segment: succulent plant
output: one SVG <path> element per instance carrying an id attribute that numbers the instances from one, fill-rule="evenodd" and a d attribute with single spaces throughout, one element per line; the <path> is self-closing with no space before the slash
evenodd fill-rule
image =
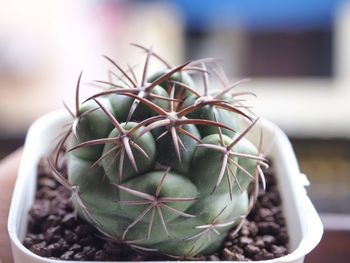
<path id="1" fill-rule="evenodd" d="M 245 80 L 230 85 L 215 59 L 202 59 L 174 67 L 153 51 L 140 45 L 134 45 L 147 53 L 141 79 L 137 78 L 133 68 L 124 69 L 111 59 L 106 57 L 120 73 L 115 81 L 96 81 L 104 89 L 83 102 L 79 102 L 80 74 L 76 89 L 75 113 L 66 107 L 73 119 L 56 147 L 57 155 L 53 160 L 49 160 L 54 175 L 72 194 L 72 201 L 77 213 L 97 228 L 104 237 L 140 249 L 152 251 L 179 258 L 188 258 L 213 252 L 220 246 L 230 229 L 239 228 L 255 200 L 259 178 L 263 179 L 262 167 L 266 166 L 266 161 L 261 153 L 261 149 L 248 140 L 246 135 L 258 120 L 243 103 L 241 96 L 250 92 L 233 92 L 234 87 Z M 164 69 L 152 74 L 148 72 L 151 59 L 158 60 L 164 64 Z M 63 148 L 66 162 L 68 178 L 63 175 L 59 162 Z M 222 88 L 210 89 L 214 78 Z M 192 76 L 200 76 L 204 81 L 193 81 Z M 249 191 L 250 184 L 254 186 L 253 191 Z"/>

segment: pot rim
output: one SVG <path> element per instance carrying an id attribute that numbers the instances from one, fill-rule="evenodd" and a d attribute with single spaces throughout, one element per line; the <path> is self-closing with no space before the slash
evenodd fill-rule
<path id="1" fill-rule="evenodd" d="M 305 255 L 309 253 L 320 241 L 323 233 L 323 226 L 317 213 L 306 192 L 305 188 L 309 183 L 305 175 L 301 173 L 291 144 L 283 131 L 270 121 L 261 118 L 258 123 L 264 132 L 268 131 L 270 135 L 269 151 L 274 153 L 279 159 L 280 163 L 284 165 L 283 169 L 287 179 L 286 184 L 290 186 L 295 208 L 298 214 L 300 231 L 302 236 L 297 246 L 288 254 L 282 257 L 258 262 L 302 262 Z M 13 253 L 15 259 L 28 259 L 24 262 L 49 262 L 53 263 L 62 262 L 78 262 L 76 261 L 66 261 L 50 259 L 38 256 L 25 247 L 20 240 L 20 231 L 26 231 L 27 224 L 22 222 L 21 219 L 26 218 L 28 213 L 28 209 L 23 209 L 24 202 L 29 202 L 27 196 L 34 193 L 26 192 L 28 180 L 28 173 L 34 169 L 36 175 L 36 166 L 40 158 L 48 152 L 49 145 L 44 146 L 44 141 L 49 142 L 48 137 L 53 138 L 53 136 L 43 136 L 43 131 L 47 130 L 51 127 L 58 127 L 68 119 L 68 114 L 62 110 L 58 110 L 44 115 L 33 123 L 28 131 L 24 147 L 23 154 L 12 198 L 8 220 L 8 231 L 11 241 Z M 33 149 L 36 145 L 38 143 L 40 149 L 33 154 Z M 287 222 L 287 227 L 291 222 L 288 221 L 288 211 L 284 211 Z M 284 205 L 287 201 L 287 198 L 282 198 Z M 254 139 L 254 130 L 250 136 Z M 260 133 L 260 128 L 255 130 Z M 289 236 L 291 232 L 288 226 Z"/>

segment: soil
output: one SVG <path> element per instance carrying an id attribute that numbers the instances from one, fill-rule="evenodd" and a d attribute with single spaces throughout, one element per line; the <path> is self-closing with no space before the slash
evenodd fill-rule
<path id="1" fill-rule="evenodd" d="M 37 255 L 54 259 L 82 261 L 86 260 L 95 261 L 125 261 L 174 260 L 167 257 L 143 253 L 119 244 L 112 243 L 101 238 L 94 228 L 75 216 L 69 200 L 71 194 L 55 180 L 51 175 L 50 169 L 44 160 L 39 163 L 37 189 L 34 203 L 29 213 L 28 231 L 23 243 L 30 250 Z M 281 200 L 277 188 L 272 169 L 268 169 L 265 173 L 267 185 L 266 191 L 260 190 L 257 202 L 238 233 L 230 232 L 227 237 L 221 249 L 211 256 L 201 256 L 196 259 L 200 260 L 217 261 L 222 260 L 235 261 L 246 261 L 265 260 L 280 257 L 288 253 L 288 235 L 284 216 L 281 207 Z"/>

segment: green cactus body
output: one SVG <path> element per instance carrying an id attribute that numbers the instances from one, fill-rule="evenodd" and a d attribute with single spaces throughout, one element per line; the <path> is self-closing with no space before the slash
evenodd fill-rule
<path id="1" fill-rule="evenodd" d="M 226 125 L 232 129 L 232 131 L 227 129 L 223 129 L 222 132 L 230 137 L 234 136 L 239 130 L 237 114 L 224 110 L 216 108 L 215 106 L 208 105 L 198 109 L 198 110 L 194 111 L 188 115 L 189 118 L 198 119 L 202 119 L 214 121 L 217 121 Z M 200 133 L 203 138 L 211 134 L 217 134 L 217 128 L 210 126 L 199 126 L 198 128 Z M 184 107 L 189 106 L 194 104 L 198 99 L 194 96 L 188 96 L 184 102 Z"/>
<path id="2" fill-rule="evenodd" d="M 213 149 L 198 148 L 194 154 L 190 175 L 196 183 L 197 187 L 199 187 L 202 192 L 209 193 L 214 190 L 213 185 L 214 187 L 218 179 L 217 176 L 222 168 L 222 162 L 223 154 Z M 248 174 L 253 175 L 257 166 L 257 161 L 243 158 L 239 158 L 233 155 L 229 157 L 227 168 L 220 183 L 215 190 L 216 191 L 229 193 L 229 184 L 228 177 L 232 181 L 233 191 L 245 191 L 252 179 Z M 237 153 L 258 155 L 258 152 L 254 145 L 252 144 L 243 137 L 233 148 L 232 151 Z M 218 134 L 214 134 L 206 137 L 201 142 L 216 145 L 220 145 L 220 139 Z M 228 145 L 235 140 L 223 135 L 225 145 Z M 208 167 L 207 163 L 212 163 L 212 165 Z M 245 169 L 238 168 L 239 166 Z"/>
<path id="3" fill-rule="evenodd" d="M 166 198 L 197 198 L 197 189 L 186 177 L 170 172 L 166 177 L 162 188 L 157 199 Z M 129 180 L 124 183 L 123 186 L 152 195 L 155 193 L 164 173 L 160 171 L 145 174 Z M 141 205 L 132 209 L 126 205 L 122 206 L 126 216 L 132 219 L 135 218 L 143 212 L 148 205 Z M 168 202 L 166 205 L 181 212 L 185 212 L 195 201 L 189 201 L 187 202 Z M 163 215 L 164 219 L 167 223 L 171 223 L 171 221 L 180 216 L 169 209 L 165 208 L 160 208 L 164 210 Z M 138 200 L 138 198 L 121 190 L 120 195 L 120 201 L 127 201 Z M 150 222 L 150 217 L 145 217 L 144 222 Z M 159 226 L 161 221 L 157 221 L 153 222 Z"/>
<path id="4" fill-rule="evenodd" d="M 110 130 L 113 128 L 111 123 L 101 109 L 95 109 L 99 106 L 92 101 L 83 104 L 80 108 L 80 112 L 82 117 L 78 119 L 76 126 L 76 136 L 70 138 L 69 143 L 69 148 L 92 139 L 102 138 L 109 134 Z M 103 149 L 103 145 L 95 145 L 75 150 L 74 154 L 82 158 L 83 159 L 92 161 L 97 160 L 100 156 Z M 109 100 L 104 100 L 105 106 L 110 109 L 111 107 Z M 84 115 L 87 111 L 92 111 L 89 113 Z"/>
<path id="5" fill-rule="evenodd" d="M 170 133 L 166 134 L 157 140 L 157 147 L 159 155 L 158 160 L 161 164 L 172 167 L 174 171 L 183 174 L 187 174 L 189 171 L 191 162 L 193 155 L 194 150 L 195 150 L 198 143 L 194 140 L 188 137 L 181 134 L 179 136 L 184 145 L 185 148 L 181 148 L 180 152 L 181 156 L 181 161 L 177 158 L 176 154 L 173 149 L 174 149 L 174 145 Z M 197 128 L 195 125 L 184 125 L 182 128 L 189 132 L 195 137 L 199 140 L 201 138 Z M 159 129 L 155 132 L 153 132 L 156 138 L 167 130 Z"/>
<path id="6" fill-rule="evenodd" d="M 60 177 L 57 169 L 54 173 L 63 185 L 72 191 L 73 204 L 80 216 L 93 225 L 106 237 L 140 248 L 153 249 L 161 253 L 184 258 L 214 252 L 222 243 L 229 230 L 235 227 L 249 213 L 248 185 L 258 177 L 259 167 L 264 161 L 258 150 L 244 135 L 255 125 L 255 121 L 241 133 L 237 120 L 246 116 L 233 108 L 221 107 L 226 106 L 225 95 L 206 104 L 196 104 L 194 93 L 185 88 L 184 92 L 171 89 L 168 85 L 170 80 L 180 82 L 190 87 L 196 86 L 188 74 L 181 71 L 187 64 L 175 68 L 174 74 L 157 81 L 168 69 L 156 73 L 149 77 L 146 68 L 142 77 L 144 86 L 151 87 L 148 94 L 140 93 L 136 84 L 130 89 L 126 83 L 116 82 L 113 87 L 117 92 L 103 92 L 94 96 L 79 106 L 81 114 L 76 125 L 76 138 L 73 131 L 68 138 L 66 154 L 68 180 Z M 125 81 L 133 82 L 131 77 L 124 72 Z M 149 49 L 147 59 L 152 55 Z M 118 88 L 124 90 L 118 93 Z"/>
<path id="7" fill-rule="evenodd" d="M 97 167 L 91 168 L 92 162 L 86 161 L 71 154 L 68 156 L 67 167 L 69 177 L 69 181 L 72 185 L 79 186 L 81 193 L 81 195 L 85 202 L 87 206 L 95 212 L 106 212 L 105 208 L 100 205 L 104 203 L 108 208 L 109 206 L 108 214 L 117 215 L 121 215 L 123 214 L 118 206 L 115 202 L 115 200 L 118 200 L 119 195 L 119 191 L 114 187 L 110 184 L 108 178 L 104 174 L 102 167 Z"/>
<path id="8" fill-rule="evenodd" d="M 141 137 L 136 140 L 136 138 L 140 132 L 140 129 L 131 136 L 130 141 L 132 142 L 131 147 L 130 147 L 132 151 L 136 161 L 137 167 L 137 171 L 133 168 L 129 160 L 126 155 L 124 158 L 123 168 L 120 168 L 120 157 L 121 153 L 120 148 L 117 148 L 119 145 L 115 143 L 109 143 L 105 145 L 102 154 L 105 154 L 112 151 L 110 155 L 109 153 L 101 162 L 102 165 L 111 182 L 119 183 L 124 180 L 149 171 L 153 168 L 157 155 L 155 142 L 150 132 L 145 133 Z M 122 123 L 122 125 L 125 130 L 129 130 L 135 127 L 138 124 L 134 122 L 126 123 Z M 115 129 L 113 129 L 107 138 L 116 138 L 121 134 Z M 139 147 L 143 149 L 148 156 L 148 158 L 144 155 L 135 149 L 136 148 L 132 144 L 136 144 Z M 119 169 L 122 169 L 122 180 L 119 180 Z M 130 138 L 125 138 L 128 140 Z M 112 148 L 116 148 L 115 150 Z"/>
<path id="9" fill-rule="evenodd" d="M 222 165 L 222 155 L 221 153 L 211 149 L 201 148 L 197 148 L 194 154 L 190 174 L 189 174 L 201 192 L 209 194 L 213 191 L 216 184 L 218 180 L 218 175 L 220 172 Z M 203 138 L 202 142 L 215 145 L 220 145 L 220 139 L 218 134 L 213 134 Z M 226 179 L 229 176 L 227 171 L 225 171 L 223 179 L 215 191 L 228 193 L 228 183 Z M 228 167 L 235 173 L 237 173 L 237 167 L 229 162 Z M 224 140 L 227 145 L 233 141 L 230 138 L 224 135 L 223 136 Z M 233 159 L 237 162 L 237 157 Z M 209 162 L 211 165 L 207 165 Z"/>
<path id="10" fill-rule="evenodd" d="M 215 232 L 225 233 L 240 222 L 240 216 L 246 212 L 248 208 L 248 197 L 246 191 L 241 194 L 238 194 L 234 200 L 230 200 L 229 196 L 225 194 L 215 194 L 199 200 L 187 211 L 190 213 L 199 215 L 195 218 L 185 220 L 181 218 L 176 219 L 172 224 L 174 231 L 175 238 L 169 242 L 165 242 L 160 245 L 164 252 L 168 254 L 178 251 L 178 254 L 192 256 L 197 255 L 201 250 L 203 254 L 209 254 L 215 251 L 221 244 L 226 235 L 219 235 Z M 211 243 L 207 241 L 211 239 Z"/>
<path id="11" fill-rule="evenodd" d="M 194 82 L 191 77 L 190 75 L 185 72 L 177 72 L 172 75 L 171 75 L 169 79 L 165 81 L 160 84 L 165 90 L 169 87 L 169 81 L 175 81 L 181 83 L 182 83 L 187 86 L 192 88 L 195 87 Z M 186 97 L 192 94 L 190 91 L 182 89 L 184 88 L 179 85 L 180 84 L 175 84 L 175 97 L 182 92 L 184 92 L 182 96 Z M 163 70 L 153 73 L 148 79 L 149 82 L 153 82 L 164 74 L 168 72 L 169 72 L 169 68 L 168 70 Z"/>
<path id="12" fill-rule="evenodd" d="M 106 96 L 110 101 L 113 113 L 120 122 L 125 122 L 127 118 L 130 108 L 134 100 L 131 98 L 123 95 L 117 94 L 111 94 L 107 96 Z M 118 81 L 114 84 L 119 86 L 122 88 L 128 88 L 128 87 L 124 82 Z M 112 89 L 115 87 L 111 86 L 108 88 Z"/>
<path id="13" fill-rule="evenodd" d="M 143 103 L 139 104 L 133 115 L 132 120 L 139 121 L 141 121 L 156 114 L 155 112 L 143 104 L 141 104 Z M 169 95 L 168 94 L 163 87 L 162 87 L 158 85 L 151 90 L 151 94 L 166 97 L 166 99 Z M 149 100 L 158 106 L 166 110 L 169 106 L 169 102 L 165 100 L 153 98 Z"/>
<path id="14" fill-rule="evenodd" d="M 257 160 L 254 160 L 246 158 L 238 158 L 238 164 L 245 169 L 245 171 L 241 169 L 237 169 L 237 177 L 240 184 L 243 189 L 247 189 L 247 188 L 252 180 L 247 174 L 254 175 L 256 171 L 258 165 Z M 253 155 L 254 156 L 258 156 L 258 151 L 256 147 L 248 140 L 244 138 L 242 138 L 238 143 L 236 147 L 237 153 Z M 239 191 L 238 184 L 234 185 L 234 191 Z"/>
<path id="15" fill-rule="evenodd" d="M 124 95 L 114 94 L 110 94 L 112 95 L 108 95 L 109 101 L 110 100 L 113 112 L 117 119 L 121 122 L 125 122 L 127 119 L 129 111 L 134 101 L 134 99 Z M 131 120 L 135 121 L 139 121 L 155 115 L 155 112 L 143 104 L 139 104 L 136 109 L 131 119 Z M 163 87 L 157 85 L 149 92 L 154 95 L 165 97 L 167 98 L 168 94 Z M 165 100 L 154 98 L 149 99 L 161 108 L 166 109 L 169 107 L 169 102 Z M 116 86 L 117 85 L 127 88 L 125 84 L 117 82 Z"/>

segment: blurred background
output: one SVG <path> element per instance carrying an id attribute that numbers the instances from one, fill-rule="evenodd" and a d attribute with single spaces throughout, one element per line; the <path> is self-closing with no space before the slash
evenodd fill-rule
<path id="1" fill-rule="evenodd" d="M 123 65 L 140 57 L 141 52 L 127 45 L 133 41 L 147 46 L 152 45 L 158 53 L 165 54 L 167 59 L 175 64 L 203 57 L 219 57 L 232 82 L 246 76 L 254 79 L 244 88 L 256 93 L 259 99 L 251 101 L 257 113 L 271 120 L 281 127 L 291 139 L 303 173 L 307 174 L 311 183 L 308 191 L 325 224 L 326 232 L 320 246 L 307 258 L 307 262 L 346 262 L 348 253 L 346 246 L 350 241 L 350 35 L 350 2 L 343 0 L 290 0 L 212 1 L 208 0 L 134 1 L 102 0 L 55 0 L 51 1 L 37 0 L 32 1 L 0 0 L 0 159 L 23 144 L 26 132 L 31 122 L 48 111 L 61 108 L 63 100 L 72 105 L 75 82 L 80 71 L 84 68 L 84 82 L 106 73 L 106 64 L 100 54 L 106 54 L 116 59 Z M 89 87 L 84 88 L 84 92 L 89 93 Z"/>

